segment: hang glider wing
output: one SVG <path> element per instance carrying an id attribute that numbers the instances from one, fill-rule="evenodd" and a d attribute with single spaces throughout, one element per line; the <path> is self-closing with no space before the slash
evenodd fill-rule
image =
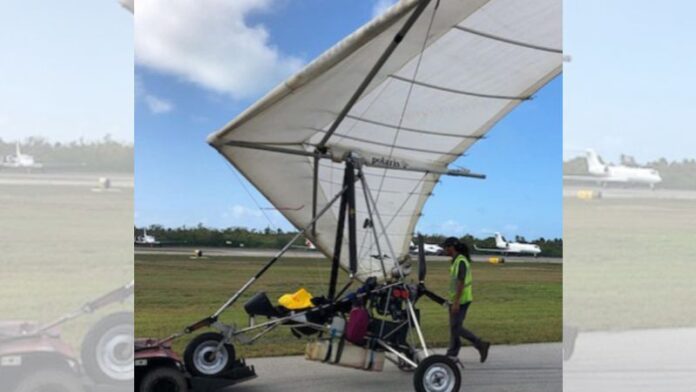
<path id="1" fill-rule="evenodd" d="M 421 211 L 442 171 L 489 131 L 494 124 L 561 72 L 561 0 L 470 0 L 432 0 L 417 19 L 394 52 L 388 58 L 324 146 L 335 156 L 348 151 L 359 154 L 365 161 L 365 177 L 386 226 L 387 235 L 400 261 L 407 257 L 411 238 Z M 209 142 L 242 173 L 274 206 L 287 205 L 289 199 L 306 208 L 280 211 L 296 227 L 305 227 L 312 220 L 314 159 L 302 154 L 314 152 L 341 111 L 401 28 L 424 0 L 403 0 L 384 14 L 350 35 L 279 86 L 209 138 Z M 360 185 L 357 185 L 358 278 L 381 275 L 380 261 L 369 256 L 377 253 L 369 228 L 362 228 L 367 212 Z M 319 159 L 317 205 L 319 209 L 341 189 L 343 162 Z M 332 255 L 338 210 L 337 205 L 317 221 L 315 235 L 309 238 L 324 254 Z M 300 153 L 292 154 L 248 148 L 255 145 L 273 146 Z M 341 261 L 343 267 L 348 267 L 348 256 L 344 254 Z M 390 258 L 384 260 L 389 269 L 396 261 Z M 429 172 L 403 170 L 416 167 Z"/>

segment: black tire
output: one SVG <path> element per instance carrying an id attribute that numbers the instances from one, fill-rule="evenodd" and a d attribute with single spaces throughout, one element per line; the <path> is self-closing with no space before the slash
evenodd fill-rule
<path id="1" fill-rule="evenodd" d="M 75 374 L 64 370 L 57 370 L 49 369 L 42 370 L 29 374 L 19 382 L 13 392 L 41 392 L 45 391 L 64 392 L 84 392 L 81 382 Z"/>
<path id="2" fill-rule="evenodd" d="M 134 377 L 134 369 L 133 365 L 134 357 L 133 345 L 134 341 L 133 316 L 132 312 L 117 312 L 109 315 L 100 320 L 89 330 L 82 343 L 81 350 L 81 360 L 84 371 L 91 380 L 98 384 L 119 385 L 127 385 L 132 384 Z"/>
<path id="3" fill-rule="evenodd" d="M 140 383 L 139 392 L 188 392 L 188 387 L 187 382 L 183 374 L 180 370 L 170 367 L 158 367 L 147 372 Z"/>
<path id="4" fill-rule="evenodd" d="M 184 360 L 187 371 L 194 376 L 217 376 L 232 366 L 235 360 L 235 351 L 233 346 L 229 344 L 224 344 L 220 353 L 215 353 L 220 342 L 225 338 L 219 333 L 210 332 L 201 334 L 192 340 L 187 346 L 184 355 Z"/>
<path id="5" fill-rule="evenodd" d="M 461 373 L 457 364 L 445 355 L 431 355 L 423 360 L 418 366 L 414 374 L 414 387 L 417 392 L 458 392 L 461 385 Z"/>

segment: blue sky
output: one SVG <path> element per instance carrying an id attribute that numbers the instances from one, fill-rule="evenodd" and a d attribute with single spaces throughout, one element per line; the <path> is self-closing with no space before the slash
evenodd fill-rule
<path id="1" fill-rule="evenodd" d="M 59 1 L 23 0 L 3 2 L 0 22 L 3 32 L 0 36 L 0 45 L 3 49 L 0 59 L 0 137 L 4 140 L 16 140 L 38 135 L 53 141 L 72 141 L 82 138 L 87 140 L 100 139 L 107 134 L 120 141 L 133 142 L 133 17 L 115 1 L 98 1 L 71 0 Z"/>
<path id="2" fill-rule="evenodd" d="M 673 0 L 661 6 L 653 6 L 649 3 L 630 0 L 583 0 L 563 2 L 564 52 L 572 56 L 572 62 L 564 64 L 564 149 L 567 155 L 575 155 L 579 149 L 593 148 L 609 160 L 617 163 L 620 153 L 633 154 L 640 163 L 664 157 L 671 160 L 696 157 L 696 134 L 693 130 L 693 112 L 696 60 L 692 49 L 696 40 L 693 17 L 696 13 L 696 2 L 685 0 Z"/>
<path id="3" fill-rule="evenodd" d="M 205 138 L 234 117 L 282 79 L 369 20 L 385 1 L 243 0 L 235 5 L 212 10 L 170 9 L 171 13 L 184 12 L 192 21 L 188 31 L 198 31 L 181 43 L 180 33 L 169 26 L 158 26 L 156 15 L 157 0 L 152 0 L 152 10 L 138 8 L 136 24 L 136 157 L 135 220 L 137 225 L 161 224 L 171 226 L 202 224 L 215 227 L 240 226 L 263 228 L 270 224 L 255 204 L 254 199 L 263 206 L 270 206 L 249 184 L 251 199 L 228 163 L 205 143 Z M 518 234 L 528 237 L 560 237 L 562 232 L 561 160 L 562 154 L 562 77 L 558 77 L 542 89 L 533 100 L 522 104 L 491 131 L 486 139 L 478 143 L 455 164 L 489 175 L 485 181 L 457 178 L 443 178 L 426 205 L 418 229 L 428 233 L 485 236 L 497 230 L 511 237 Z M 222 15 L 235 22 L 216 27 L 207 23 L 213 15 Z M 291 226 L 276 213 L 269 213 L 273 226 L 287 229 Z M 195 40 L 218 39 L 217 48 L 207 52 Z M 236 79 L 217 67 L 220 60 L 236 71 Z M 149 42 L 139 39 L 152 34 L 158 35 L 161 41 Z M 244 36 L 241 40 L 229 36 Z"/>

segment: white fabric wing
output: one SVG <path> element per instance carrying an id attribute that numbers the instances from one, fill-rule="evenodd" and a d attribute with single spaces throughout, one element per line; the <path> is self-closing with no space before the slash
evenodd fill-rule
<path id="1" fill-rule="evenodd" d="M 352 151 L 371 159 L 404 160 L 426 166 L 445 169 L 512 109 L 562 71 L 561 0 L 440 0 L 433 0 L 327 143 L 331 151 Z M 346 38 L 252 106 L 208 140 L 298 228 L 306 226 L 312 219 L 313 158 L 232 146 L 228 142 L 264 143 L 304 151 L 313 151 L 341 110 L 420 1 L 403 0 L 387 12 Z M 366 179 L 386 228 L 386 234 L 399 260 L 406 258 L 413 231 L 425 203 L 440 175 L 365 166 Z M 368 215 L 362 188 L 356 187 L 359 259 L 358 278 L 383 275 L 372 234 L 361 226 Z M 341 189 L 344 163 L 320 160 L 318 209 Z M 338 204 L 317 222 L 317 237 L 310 239 L 329 257 L 333 251 L 338 211 Z M 348 267 L 347 240 L 341 258 L 342 267 Z M 380 238 L 382 253 L 389 253 L 385 237 Z M 388 271 L 394 267 L 394 260 L 390 257 L 386 262 Z"/>

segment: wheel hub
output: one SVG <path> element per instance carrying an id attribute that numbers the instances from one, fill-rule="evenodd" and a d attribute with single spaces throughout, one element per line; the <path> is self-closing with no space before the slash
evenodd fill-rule
<path id="1" fill-rule="evenodd" d="M 426 370 L 423 380 L 425 389 L 432 392 L 449 392 L 453 390 L 455 380 L 455 376 L 453 370 L 446 366 L 438 364 L 434 364 Z"/>
<path id="2" fill-rule="evenodd" d="M 226 368 L 228 361 L 228 355 L 225 349 L 218 350 L 218 342 L 213 341 L 203 343 L 196 348 L 193 357 L 195 367 L 200 371 L 205 374 L 211 375 L 220 373 L 222 371 Z"/>

